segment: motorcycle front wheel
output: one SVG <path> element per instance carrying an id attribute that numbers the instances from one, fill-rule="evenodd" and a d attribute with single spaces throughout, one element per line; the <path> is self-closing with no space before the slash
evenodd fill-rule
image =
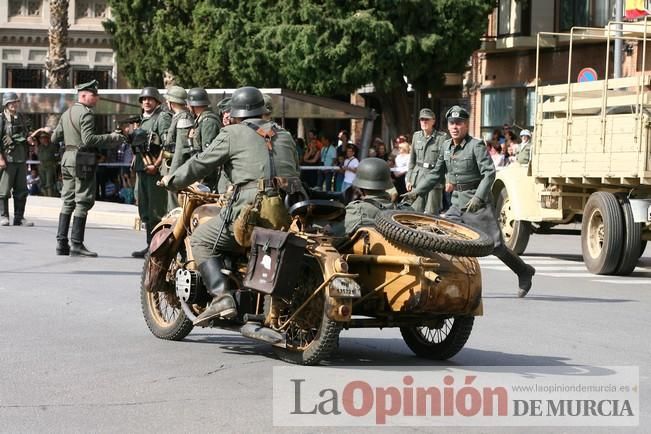
<path id="1" fill-rule="evenodd" d="M 182 309 L 180 301 L 174 291 L 156 292 L 147 291 L 144 284 L 150 269 L 149 262 L 150 258 L 148 253 L 145 258 L 141 279 L 141 286 L 140 291 L 142 312 L 146 323 L 149 329 L 153 335 L 161 339 L 179 341 L 183 339 L 190 333 L 193 328 L 192 322 L 185 314 Z"/>

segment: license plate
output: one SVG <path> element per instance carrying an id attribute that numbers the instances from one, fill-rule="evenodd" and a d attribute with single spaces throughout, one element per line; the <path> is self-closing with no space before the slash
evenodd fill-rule
<path id="1" fill-rule="evenodd" d="M 330 285 L 329 292 L 330 297 L 350 298 L 357 298 L 361 297 L 361 289 L 358 283 L 353 280 L 349 278 L 338 277 L 333 280 Z"/>

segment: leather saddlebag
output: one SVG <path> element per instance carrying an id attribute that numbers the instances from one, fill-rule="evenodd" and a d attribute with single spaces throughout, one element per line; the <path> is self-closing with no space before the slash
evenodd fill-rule
<path id="1" fill-rule="evenodd" d="M 303 261 L 303 256 L 305 252 L 306 240 L 291 233 L 256 227 L 253 232 L 247 273 L 243 283 L 244 287 L 264 293 L 285 298 L 290 297 L 296 285 L 299 273 L 297 269 Z"/>

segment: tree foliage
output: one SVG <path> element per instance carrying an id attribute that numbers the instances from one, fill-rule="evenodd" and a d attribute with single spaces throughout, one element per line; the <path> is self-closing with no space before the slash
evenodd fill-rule
<path id="1" fill-rule="evenodd" d="M 363 85 L 373 82 L 383 106 L 392 104 L 386 111 L 405 112 L 408 80 L 421 94 L 434 91 L 441 86 L 446 72 L 462 72 L 470 55 L 478 46 L 486 27 L 487 16 L 494 6 L 495 0 L 250 0 L 245 2 L 232 0 L 109 0 L 113 18 L 105 26 L 113 36 L 119 64 L 133 86 L 160 85 L 163 71 L 171 71 L 183 86 L 230 87 L 249 84 L 265 87 L 285 87 L 300 91 L 322 95 L 351 92 Z M 397 114 L 395 123 L 404 123 Z"/>

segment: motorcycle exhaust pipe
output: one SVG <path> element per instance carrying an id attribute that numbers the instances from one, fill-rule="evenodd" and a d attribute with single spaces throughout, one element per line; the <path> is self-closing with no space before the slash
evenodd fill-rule
<path id="1" fill-rule="evenodd" d="M 265 342 L 276 345 L 284 343 L 286 339 L 284 335 L 277 331 L 262 326 L 258 323 L 252 322 L 248 322 L 239 330 L 242 336 L 256 340 Z"/>

